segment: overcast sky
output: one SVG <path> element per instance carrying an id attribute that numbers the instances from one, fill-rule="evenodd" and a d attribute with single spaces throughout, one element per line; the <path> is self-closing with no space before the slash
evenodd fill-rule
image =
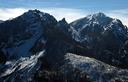
<path id="1" fill-rule="evenodd" d="M 87 16 L 88 14 L 99 13 L 97 12 L 102 12 L 111 17 L 120 19 L 124 24 L 128 26 L 128 8 L 128 0 L 0 0 L 0 20 L 6 20 L 10 18 L 13 18 L 22 14 L 28 10 L 31 9 L 38 9 L 44 12 L 50 13 L 51 15 L 55 16 L 57 20 L 61 20 L 64 16 L 68 22 L 72 22 L 72 21 L 77 19 L 80 18 Z"/>

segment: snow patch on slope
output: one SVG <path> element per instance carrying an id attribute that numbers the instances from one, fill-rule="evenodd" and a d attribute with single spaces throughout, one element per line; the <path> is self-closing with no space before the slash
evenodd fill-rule
<path id="1" fill-rule="evenodd" d="M 66 59 L 68 64 L 73 66 L 73 68 L 76 68 L 84 72 L 88 73 L 88 74 L 91 78 L 93 82 L 115 82 L 116 79 L 118 79 L 123 82 L 127 82 L 128 80 L 128 70 L 126 69 L 120 69 L 109 65 L 104 63 L 92 58 L 80 56 L 69 53 L 65 56 L 65 60 Z"/>
<path id="2" fill-rule="evenodd" d="M 39 25 L 38 24 L 38 23 L 35 25 L 39 27 L 37 28 L 36 26 L 35 29 L 36 33 L 29 39 L 22 41 L 24 43 L 22 45 L 13 47 L 11 48 L 5 49 L 7 50 L 4 50 L 8 52 L 10 56 L 14 56 L 14 54 L 16 58 L 30 56 L 31 54 L 30 55 L 29 51 L 35 44 L 38 39 L 40 39 L 43 31 L 41 26 Z M 29 29 L 27 30 L 31 30 L 33 29 Z M 31 25 L 31 27 L 32 27 L 32 26 Z"/>
<path id="3" fill-rule="evenodd" d="M 41 51 L 41 52 L 37 54 L 30 57 L 21 57 L 19 60 L 15 61 L 17 60 L 11 61 L 9 61 L 5 64 L 4 69 L 0 69 L 2 70 L 6 70 L 4 72 L 0 74 L 0 78 L 10 75 L 6 80 L 10 79 L 11 81 L 9 82 L 14 82 L 12 80 L 18 76 L 18 78 L 22 78 L 23 79 L 24 77 L 24 81 L 27 81 L 29 77 L 30 79 L 33 74 L 34 76 L 33 72 L 34 74 L 39 68 L 41 64 L 38 60 L 40 57 L 44 55 L 44 51 Z M 6 67 L 8 68 L 5 68 Z"/>

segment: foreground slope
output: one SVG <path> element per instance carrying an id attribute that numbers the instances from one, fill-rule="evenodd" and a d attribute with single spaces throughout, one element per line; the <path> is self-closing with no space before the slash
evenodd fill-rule
<path id="1" fill-rule="evenodd" d="M 66 69 L 72 69 L 70 70 L 77 69 L 81 71 L 86 73 L 91 80 L 93 82 L 128 82 L 128 70 L 126 69 L 120 69 L 113 66 L 111 66 L 95 59 L 87 57 L 75 55 L 76 54 L 67 53 L 65 56 L 65 61 L 66 61 L 65 65 L 62 66 L 63 71 L 66 70 L 64 71 L 69 71 Z"/>
<path id="2" fill-rule="evenodd" d="M 59 81 L 64 82 L 68 81 L 69 82 L 105 82 L 127 82 L 128 80 L 128 70 L 126 69 L 120 69 L 109 65 L 95 59 L 87 57 L 75 55 L 76 54 L 67 53 L 65 56 L 63 61 L 66 62 L 60 66 L 58 71 L 53 71 L 46 69 L 40 69 L 41 63 L 39 60 L 39 58 L 43 56 L 44 53 L 43 52 L 45 51 L 41 52 L 37 55 L 35 55 L 29 58 L 22 58 L 19 60 L 15 62 L 17 63 L 11 62 L 5 65 L 8 68 L 0 69 L 4 71 L 1 75 L 1 81 L 10 82 L 16 82 L 20 80 L 25 82 L 48 82 L 52 81 L 54 82 Z M 60 75 L 57 75 L 58 74 Z M 54 78 L 51 78 L 52 77 Z"/>

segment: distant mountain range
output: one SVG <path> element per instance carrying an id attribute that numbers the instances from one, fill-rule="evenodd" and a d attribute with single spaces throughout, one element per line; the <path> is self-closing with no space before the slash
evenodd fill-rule
<path id="1" fill-rule="evenodd" d="M 3 82 L 60 82 L 128 82 L 128 28 L 124 25 L 122 23 L 119 19 L 114 19 L 107 16 L 103 13 L 98 13 L 91 15 L 85 17 L 74 21 L 72 23 L 68 24 L 65 19 L 58 21 L 51 15 L 47 13 L 41 12 L 38 10 L 30 10 L 22 15 L 10 20 L 4 21 L 0 21 L 0 81 Z"/>

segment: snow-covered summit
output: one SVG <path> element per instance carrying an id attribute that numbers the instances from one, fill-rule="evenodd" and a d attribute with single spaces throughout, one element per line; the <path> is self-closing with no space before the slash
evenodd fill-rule
<path id="1" fill-rule="evenodd" d="M 126 32 L 126 28 L 119 19 L 109 17 L 103 13 L 99 12 L 99 13 L 94 14 L 86 16 L 86 17 L 79 19 L 71 23 L 70 24 L 71 27 L 75 27 L 73 28 L 80 33 L 78 34 L 81 34 L 81 31 L 86 30 L 88 30 L 88 33 L 90 31 L 95 32 L 93 31 L 98 29 L 102 31 L 100 32 L 105 32 L 107 30 L 111 30 L 109 29 L 114 30 L 124 33 L 126 33 L 125 30 Z"/>
<path id="2" fill-rule="evenodd" d="M 83 18 L 77 20 L 71 23 L 71 26 L 75 26 L 76 29 L 78 30 L 78 29 L 86 27 L 86 26 L 98 24 L 102 26 L 106 26 L 105 27 L 109 25 L 113 20 L 114 19 L 107 16 L 103 13 L 97 13 L 95 14 L 89 15 Z"/>
<path id="3" fill-rule="evenodd" d="M 90 20 L 97 18 L 108 17 L 103 13 L 99 12 L 99 13 L 92 14 L 87 16 L 86 18 L 88 18 Z"/>

